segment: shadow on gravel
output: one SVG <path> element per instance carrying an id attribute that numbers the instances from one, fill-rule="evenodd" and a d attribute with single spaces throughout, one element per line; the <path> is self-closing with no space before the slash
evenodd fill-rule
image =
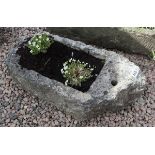
<path id="1" fill-rule="evenodd" d="M 50 27 L 52 28 L 47 28 L 47 32 L 48 31 L 51 33 L 66 37 L 74 40 L 81 41 L 85 42 L 86 44 L 90 44 L 107 49 L 115 49 L 120 50 L 124 52 L 135 53 L 144 54 L 148 54 L 146 53 L 151 52 L 143 45 L 149 46 L 146 42 L 147 42 L 146 38 L 144 36 L 144 38 L 133 34 L 133 36 L 130 35 L 126 32 L 122 31 L 118 28 L 102 27 Z M 141 44 L 138 40 L 140 40 L 144 45 Z"/>

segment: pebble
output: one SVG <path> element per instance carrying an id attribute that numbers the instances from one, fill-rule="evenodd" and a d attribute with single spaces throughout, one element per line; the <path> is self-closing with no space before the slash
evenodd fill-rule
<path id="1" fill-rule="evenodd" d="M 56 125 L 56 127 L 59 123 L 56 119 L 54 123 Z"/>
<path id="2" fill-rule="evenodd" d="M 10 119 L 6 119 L 6 123 L 9 123 L 10 121 Z"/>
<path id="3" fill-rule="evenodd" d="M 34 118 L 33 123 L 37 124 L 37 119 L 36 121 Z"/>
<path id="4" fill-rule="evenodd" d="M 77 124 L 79 122 L 76 120 L 75 119 L 74 124 Z"/>
<path id="5" fill-rule="evenodd" d="M 14 113 L 10 113 L 9 115 L 11 120 L 13 120 L 17 119 L 17 115 Z"/>

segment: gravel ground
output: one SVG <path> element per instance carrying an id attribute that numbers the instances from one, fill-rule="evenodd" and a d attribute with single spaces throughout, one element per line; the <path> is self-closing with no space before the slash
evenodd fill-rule
<path id="1" fill-rule="evenodd" d="M 77 126 L 112 126 L 110 127 L 119 126 L 123 127 L 130 126 L 139 127 L 144 126 L 148 127 L 155 126 L 155 66 L 155 62 L 149 60 L 147 57 L 139 55 L 134 55 L 126 54 L 119 52 L 120 53 L 127 57 L 136 64 L 142 69 L 147 78 L 147 90 L 143 94 L 143 95 L 133 106 L 129 106 L 128 109 L 115 113 L 108 112 L 104 113 L 96 118 L 94 118 L 88 121 L 78 121 L 74 119 L 70 116 L 65 114 L 58 110 L 53 106 L 49 103 L 47 103 L 29 94 L 29 92 L 24 91 L 21 87 L 16 84 L 9 75 L 6 67 L 4 61 L 7 55 L 8 51 L 11 47 L 18 39 L 19 37 L 38 32 L 43 31 L 43 28 L 16 28 L 12 30 L 9 29 L 2 35 L 5 40 L 0 47 L 0 126 L 14 127 L 15 126 L 25 126 L 23 127 L 29 126 L 33 127 L 38 126 L 42 126 L 46 127 L 51 126 L 64 126 L 64 127 L 68 126 L 72 127 Z"/>

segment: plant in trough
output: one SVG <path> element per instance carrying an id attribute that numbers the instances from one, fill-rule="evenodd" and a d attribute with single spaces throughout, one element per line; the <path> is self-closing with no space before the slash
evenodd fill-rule
<path id="1" fill-rule="evenodd" d="M 148 57 L 149 55 L 150 59 L 155 60 L 155 51 L 153 50 L 149 53 Z"/>
<path id="2" fill-rule="evenodd" d="M 152 51 L 152 59 L 155 60 L 155 51 Z"/>
<path id="3" fill-rule="evenodd" d="M 36 55 L 40 53 L 46 53 L 48 48 L 49 48 L 52 43 L 54 43 L 54 42 L 53 40 L 49 38 L 47 34 L 42 34 L 40 35 L 34 35 L 36 36 L 32 37 L 30 41 L 28 41 L 28 48 L 32 49 L 30 50 L 30 54 L 31 53 L 34 55 Z"/>
<path id="4" fill-rule="evenodd" d="M 72 58 L 70 59 L 63 64 L 63 69 L 62 67 L 61 72 L 64 78 L 66 79 L 65 84 L 66 85 L 71 84 L 69 85 L 76 86 L 81 86 L 81 83 L 87 80 L 93 76 L 92 73 L 94 69 L 94 67 L 92 68 L 88 63 L 82 62 L 78 60 L 76 60 Z"/>

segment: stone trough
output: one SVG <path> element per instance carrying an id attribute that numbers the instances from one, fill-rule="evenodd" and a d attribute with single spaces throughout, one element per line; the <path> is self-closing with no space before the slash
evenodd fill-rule
<path id="1" fill-rule="evenodd" d="M 57 41 L 69 47 L 77 50 L 81 50 L 97 58 L 105 60 L 105 64 L 100 73 L 87 92 L 84 93 L 68 86 L 66 86 L 62 83 L 52 79 L 50 79 L 32 70 L 27 70 L 26 68 L 22 68 L 19 64 L 20 57 L 17 53 L 18 49 L 22 43 L 26 41 L 27 38 L 23 38 L 15 47 L 11 49 L 6 60 L 6 63 L 9 71 L 14 80 L 20 84 L 23 88 L 34 95 L 39 97 L 56 106 L 60 110 L 66 113 L 71 115 L 77 119 L 88 119 L 104 112 L 108 110 L 114 111 L 127 106 L 133 103 L 142 93 L 145 87 L 145 78 L 139 67 L 137 66 L 126 58 L 112 51 L 108 51 L 104 49 L 99 49 L 90 45 L 86 45 L 86 44 L 79 41 L 74 41 L 70 39 L 64 38 L 57 35 L 50 35 Z"/>

